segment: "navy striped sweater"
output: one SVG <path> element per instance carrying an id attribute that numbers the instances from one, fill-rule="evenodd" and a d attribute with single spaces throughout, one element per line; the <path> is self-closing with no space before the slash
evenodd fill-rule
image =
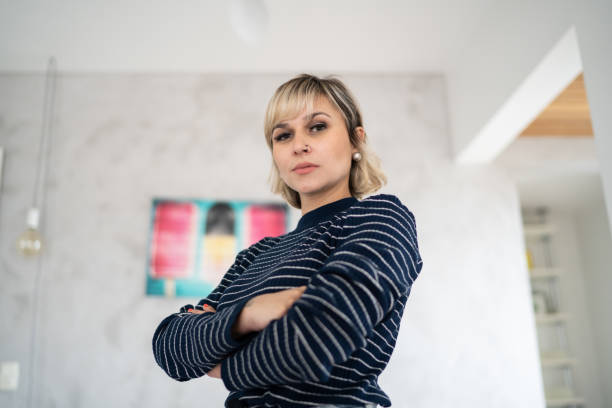
<path id="1" fill-rule="evenodd" d="M 250 407 L 302 407 L 329 404 L 362 405 L 371 402 L 386 407 L 392 405 L 389 397 L 378 385 L 377 378 L 387 365 L 394 349 L 404 308 L 413 284 L 423 267 L 418 248 L 415 217 L 395 195 L 379 194 L 360 200 L 349 197 L 321 206 L 303 215 L 294 231 L 278 237 L 266 237 L 240 252 L 216 289 L 196 305 L 195 309 L 201 310 L 206 302 L 217 311 L 198 314 L 186 312 L 193 305 L 186 305 L 160 323 L 154 334 L 152 343 L 155 360 L 168 375 L 179 382 L 201 377 L 221 362 L 221 380 L 230 392 L 227 400 L 238 398 Z M 306 290 L 282 318 L 271 321 L 264 330 L 246 335 L 237 340 L 231 336 L 231 328 L 243 306 L 251 297 L 307 284 Z"/>

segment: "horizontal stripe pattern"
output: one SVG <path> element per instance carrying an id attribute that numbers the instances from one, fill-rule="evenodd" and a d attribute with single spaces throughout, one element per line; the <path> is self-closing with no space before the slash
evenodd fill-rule
<path id="1" fill-rule="evenodd" d="M 230 286 L 234 279 L 242 274 L 256 257 L 265 250 L 271 248 L 265 243 L 269 240 L 265 238 L 250 247 L 239 252 L 233 264 L 226 273 L 217 288 L 195 306 L 189 304 L 181 307 L 179 312 L 166 317 L 158 326 L 154 333 L 152 342 L 154 358 L 159 366 L 172 378 L 179 381 L 185 381 L 202 376 L 216 366 L 231 352 L 237 349 L 249 341 L 248 337 L 236 341 L 231 335 L 231 327 L 245 302 L 239 302 L 227 307 L 220 307 L 219 300 L 225 289 Z M 209 312 L 201 314 L 188 313 L 188 309 L 203 310 L 204 303 L 212 306 L 218 312 L 214 313 Z"/>
<path id="2" fill-rule="evenodd" d="M 413 284 L 421 271 L 423 262 L 418 249 L 415 217 L 395 195 L 379 194 L 360 201 L 352 198 L 321 207 L 304 215 L 297 229 L 279 237 L 267 237 L 240 253 L 218 287 L 195 308 L 207 302 L 218 311 L 199 315 L 184 313 L 189 305 L 164 320 L 154 335 L 153 344 L 156 361 L 171 377 L 181 381 L 199 377 L 223 360 L 221 372 L 223 383 L 230 392 L 229 398 L 237 397 L 255 407 L 375 403 L 382 406 L 390 406 L 390 400 L 375 381 L 390 359 L 396 342 L 404 307 Z M 263 330 L 236 341 L 230 337 L 231 327 L 245 302 L 254 296 L 307 284 L 307 289 L 282 318 L 273 321 Z"/>

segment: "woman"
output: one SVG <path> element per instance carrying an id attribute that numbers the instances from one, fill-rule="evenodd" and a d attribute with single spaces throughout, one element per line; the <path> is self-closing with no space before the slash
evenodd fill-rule
<path id="1" fill-rule="evenodd" d="M 395 195 L 380 194 L 361 199 L 365 195 L 379 189 L 386 181 L 376 158 L 368 149 L 360 112 L 353 96 L 339 79 L 302 74 L 281 85 L 270 100 L 265 117 L 264 134 L 273 158 L 272 191 L 281 194 L 288 203 L 302 211 L 302 216 L 293 232 L 277 237 L 266 237 L 240 252 L 217 288 L 195 306 L 187 305 L 161 322 L 153 336 L 153 349 L 156 361 L 168 375 L 181 382 L 206 375 L 221 379 L 229 392 L 226 407 L 390 407 L 390 399 L 377 383 L 377 378 L 386 366 L 394 348 L 404 307 L 414 282 L 422 268 L 414 216 Z"/>

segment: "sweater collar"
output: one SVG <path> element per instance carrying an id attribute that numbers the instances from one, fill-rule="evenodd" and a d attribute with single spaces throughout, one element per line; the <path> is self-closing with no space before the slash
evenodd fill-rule
<path id="1" fill-rule="evenodd" d="M 351 196 L 334 201 L 316 208 L 303 215 L 299 221 L 297 226 L 293 232 L 298 232 L 311 227 L 329 218 L 335 214 L 348 208 L 358 202 L 358 200 Z"/>

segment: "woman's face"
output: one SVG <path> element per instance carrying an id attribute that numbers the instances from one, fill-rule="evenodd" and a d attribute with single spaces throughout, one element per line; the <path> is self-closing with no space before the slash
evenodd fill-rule
<path id="1" fill-rule="evenodd" d="M 320 97 L 315 100 L 312 114 L 306 115 L 305 109 L 294 118 L 283 120 L 275 125 L 272 135 L 272 146 L 273 158 L 283 181 L 290 187 L 302 195 L 313 195 L 330 190 L 334 191 L 345 186 L 348 193 L 348 181 L 350 173 L 352 154 L 358 150 L 351 145 L 345 123 L 342 114 L 332 105 L 326 97 Z M 299 170 L 295 167 L 304 162 L 312 163 L 314 167 Z M 311 149 L 304 151 L 307 144 Z"/>

